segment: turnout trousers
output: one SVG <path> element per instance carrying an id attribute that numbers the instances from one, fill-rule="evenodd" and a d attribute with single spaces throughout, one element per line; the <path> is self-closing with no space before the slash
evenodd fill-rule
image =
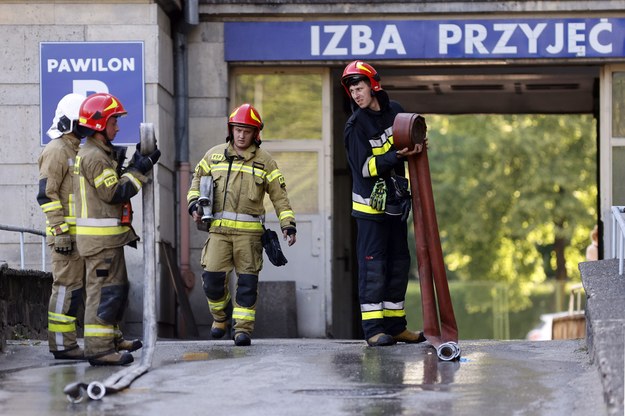
<path id="1" fill-rule="evenodd" d="M 122 340 L 122 334 L 118 326 L 122 319 L 127 305 L 129 287 L 123 246 L 118 248 L 106 249 L 93 256 L 85 257 L 87 274 L 86 283 L 86 291 L 87 297 L 85 311 L 85 327 L 84 331 L 85 349 L 85 356 L 89 358 L 96 358 L 116 351 L 115 340 Z"/>
<path id="2" fill-rule="evenodd" d="M 232 316 L 234 333 L 243 332 L 250 335 L 254 329 L 255 313 L 258 291 L 258 276 L 263 264 L 262 251 L 262 246 L 259 234 L 230 234 L 210 233 L 202 254 L 202 265 L 205 271 L 202 276 L 204 292 L 207 298 L 210 312 L 214 320 L 218 322 L 223 322 L 229 319 L 228 313 L 229 305 L 233 305 Z M 229 288 L 229 275 L 233 268 L 236 272 L 237 279 L 234 299 L 231 299 Z"/>
<path id="3" fill-rule="evenodd" d="M 48 331 L 49 351 L 54 352 L 73 350 L 78 347 L 77 338 L 77 322 L 78 314 L 83 310 L 84 297 L 85 263 L 76 250 L 67 255 L 60 254 L 52 250 L 52 268 L 53 280 L 48 309 Z"/>
<path id="4" fill-rule="evenodd" d="M 405 330 L 407 325 L 404 304 L 408 281 L 410 264 L 410 256 L 407 243 L 407 224 L 398 217 L 386 215 L 383 221 L 376 221 L 357 218 L 358 289 L 363 332 L 366 339 L 380 333 L 384 333 L 394 336 Z"/>

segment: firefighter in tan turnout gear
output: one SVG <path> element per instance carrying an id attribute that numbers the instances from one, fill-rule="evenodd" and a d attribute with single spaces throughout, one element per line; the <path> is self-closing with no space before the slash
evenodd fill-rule
<path id="1" fill-rule="evenodd" d="M 78 254 L 75 237 L 76 229 L 73 188 L 73 167 L 82 137 L 79 131 L 78 121 L 79 109 L 85 97 L 79 94 L 66 94 L 59 102 L 52 124 L 47 133 L 51 140 L 41 153 L 38 160 L 39 172 L 39 189 L 37 200 L 46 217 L 47 244 L 52 248 L 52 263 L 53 285 L 48 310 L 48 338 L 50 352 L 58 359 L 84 359 L 84 353 L 77 343 L 77 316 L 83 305 L 85 268 L 84 260 Z"/>
<path id="2" fill-rule="evenodd" d="M 138 148 L 126 169 L 121 168 L 126 149 L 111 144 L 119 130 L 117 122 L 119 117 L 126 115 L 123 104 L 111 94 L 99 93 L 87 97 L 81 106 L 79 124 L 90 130 L 84 146 L 79 150 L 75 164 L 75 172 L 78 176 L 76 188 L 76 229 L 78 249 L 86 264 L 86 299 L 84 335 L 85 343 L 85 354 L 91 365 L 123 365 L 134 361 L 131 352 L 142 347 L 141 340 L 124 340 L 118 326 L 126 309 L 129 287 L 124 254 L 124 245 L 135 246 L 139 239 L 131 225 L 130 199 L 137 194 L 147 180 L 145 174 L 151 170 L 161 154 L 158 149 L 148 156 L 142 156 Z"/>
<path id="3" fill-rule="evenodd" d="M 203 216 L 198 212 L 201 180 L 202 176 L 210 176 L 213 180 L 212 220 L 209 231 L 209 236 L 202 251 L 203 287 L 213 319 L 211 334 L 213 338 L 222 338 L 229 329 L 229 311 L 232 307 L 233 342 L 238 346 L 251 345 L 251 334 L 254 328 L 258 278 L 263 263 L 261 238 L 265 212 L 263 204 L 265 194 L 268 194 L 278 216 L 283 236 L 290 246 L 296 242 L 296 227 L 294 214 L 287 195 L 285 180 L 270 154 L 260 148 L 263 123 L 257 110 L 249 104 L 243 104 L 232 112 L 228 120 L 228 137 L 226 143 L 211 148 L 196 166 L 187 199 L 189 212 L 198 224 Z M 228 276 L 234 267 L 237 275 L 236 296 L 232 300 L 228 287 Z"/>

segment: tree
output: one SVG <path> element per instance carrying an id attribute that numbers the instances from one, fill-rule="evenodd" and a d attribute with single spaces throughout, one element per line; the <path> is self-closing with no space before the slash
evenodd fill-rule
<path id="1" fill-rule="evenodd" d="M 473 115 L 469 116 L 427 116 L 429 144 L 428 150 L 436 208 L 445 259 L 451 277 L 465 281 L 471 280 L 505 282 L 511 290 L 511 309 L 528 307 L 527 294 L 532 284 L 542 282 L 551 276 L 562 282 L 577 274 L 577 263 L 582 260 L 589 233 L 596 221 L 596 161 L 595 123 L 591 115 Z"/>

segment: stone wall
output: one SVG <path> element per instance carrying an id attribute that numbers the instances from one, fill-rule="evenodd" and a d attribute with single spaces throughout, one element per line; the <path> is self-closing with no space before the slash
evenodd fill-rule
<path id="1" fill-rule="evenodd" d="M 52 280 L 52 273 L 33 270 L 17 270 L 8 268 L 7 264 L 1 264 L 0 269 L 0 351 L 4 350 L 6 340 L 19 339 L 34 339 L 47 340 L 47 316 L 48 302 L 51 294 Z"/>

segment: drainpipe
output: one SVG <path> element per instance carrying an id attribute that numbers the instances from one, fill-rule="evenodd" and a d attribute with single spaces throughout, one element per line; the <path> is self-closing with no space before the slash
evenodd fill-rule
<path id="1" fill-rule="evenodd" d="M 189 291 L 194 287 L 195 278 L 190 266 L 190 217 L 186 209 L 186 195 L 190 184 L 191 170 L 189 162 L 188 109 L 188 85 L 187 34 L 195 25 L 199 24 L 198 0 L 189 0 L 184 2 L 184 18 L 175 22 L 173 33 L 174 38 L 175 108 L 175 131 L 178 198 L 177 206 L 179 218 L 179 252 L 181 277 L 186 287 Z"/>

